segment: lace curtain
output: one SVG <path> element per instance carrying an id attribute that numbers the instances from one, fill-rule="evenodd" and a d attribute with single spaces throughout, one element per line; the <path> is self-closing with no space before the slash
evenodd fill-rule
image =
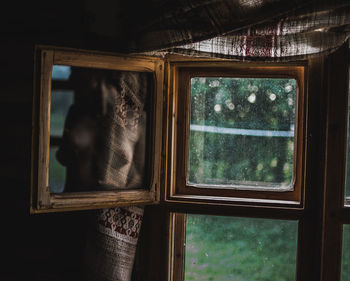
<path id="1" fill-rule="evenodd" d="M 151 73 L 84 68 L 74 67 L 70 78 L 74 91 L 74 102 L 71 106 L 66 118 L 63 137 L 56 155 L 58 161 L 66 167 L 66 172 L 65 192 L 76 192 L 144 188 L 145 182 L 146 131 L 147 123 L 148 104 L 147 100 L 152 87 L 153 77 Z M 143 215 L 143 207 L 127 206 L 99 210 L 92 216 L 86 239 L 85 266 L 83 280 L 125 281 L 131 278 L 136 248 Z"/>

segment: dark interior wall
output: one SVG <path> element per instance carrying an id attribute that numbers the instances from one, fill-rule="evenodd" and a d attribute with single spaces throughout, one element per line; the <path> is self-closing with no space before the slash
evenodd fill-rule
<path id="1" fill-rule="evenodd" d="M 32 107 L 33 87 L 33 44 L 22 42 L 20 43 L 8 41 L 2 47 L 1 67 L 0 104 L 0 122 L 2 129 L 2 144 L 0 148 L 0 173 L 2 189 L 2 216 L 5 223 L 3 227 L 3 243 L 2 252 L 6 262 L 2 268 L 6 277 L 1 276 L 1 280 L 51 280 L 48 276 L 51 272 L 71 266 L 81 259 L 76 256 L 81 254 L 81 239 L 78 234 L 83 226 L 82 222 L 87 216 L 80 213 L 64 214 L 29 215 L 30 174 L 31 150 Z"/>
<path id="2" fill-rule="evenodd" d="M 122 50 L 120 42 L 116 38 L 127 32 L 126 25 L 121 24 L 121 20 L 125 18 L 120 7 L 127 4 L 119 4 L 125 2 L 130 6 L 132 1 L 106 1 L 78 0 L 38 3 L 19 3 L 12 7 L 2 9 L 0 18 L 0 82 L 0 127 L 2 127 L 0 153 L 0 174 L 2 191 L 1 202 L 2 217 L 4 222 L 2 229 L 3 237 L 1 251 L 5 260 L 1 267 L 1 280 L 80 280 L 80 266 L 83 259 L 85 230 L 90 212 L 79 212 L 33 215 L 29 214 L 30 175 L 31 159 L 32 115 L 34 51 L 37 44 L 107 51 Z"/>

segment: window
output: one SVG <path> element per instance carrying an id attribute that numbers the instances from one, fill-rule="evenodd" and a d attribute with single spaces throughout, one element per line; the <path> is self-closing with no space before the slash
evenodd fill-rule
<path id="1" fill-rule="evenodd" d="M 162 230 L 166 238 L 160 255 L 169 257 L 163 264 L 167 271 L 156 280 L 243 280 L 347 280 L 347 249 L 349 214 L 342 195 L 344 188 L 345 162 L 340 161 L 345 156 L 345 149 L 348 70 L 343 63 L 347 53 L 344 49 L 328 57 L 311 59 L 303 64 L 233 64 L 217 61 L 210 63 L 198 60 L 174 59 L 169 61 L 168 118 L 168 152 L 166 188 L 164 207 L 168 214 L 158 221 L 169 225 Z M 288 79 L 288 83 L 296 82 L 295 113 L 294 128 L 285 131 L 294 131 L 293 166 L 294 191 L 300 189 L 292 195 L 288 188 L 272 189 L 269 181 L 252 180 L 247 187 L 241 179 L 222 177 L 226 173 L 218 168 L 220 157 L 216 157 L 216 163 L 198 178 L 188 175 L 192 165 L 204 165 L 203 161 L 212 161 L 206 150 L 224 151 L 229 155 L 236 151 L 232 148 L 223 150 L 229 141 L 220 141 L 218 137 L 210 139 L 213 134 L 228 136 L 227 127 L 230 133 L 243 132 L 238 129 L 266 131 L 271 128 L 243 127 L 231 127 L 217 116 L 229 116 L 230 107 L 237 108 L 238 104 L 234 100 L 235 96 L 228 96 L 215 86 L 227 83 L 223 79 L 249 78 Z M 247 92 L 244 96 L 246 105 L 256 105 L 259 93 Z M 204 96 L 198 97 L 192 106 L 193 88 L 205 84 L 208 89 L 200 89 Z M 191 150 L 199 146 L 196 157 L 201 160 L 196 162 Z M 340 277 L 342 247 L 343 251 L 343 268 L 342 279 Z M 156 271 L 156 265 L 149 262 L 150 271 Z M 238 143 L 248 136 L 240 136 L 232 146 Z M 259 68 L 264 69 L 265 76 L 257 74 Z M 258 145 L 263 143 L 263 137 L 259 135 Z M 344 224 L 344 242 L 342 246 L 342 228 Z M 272 160 L 265 155 L 265 160 L 271 164 Z M 282 139 L 288 144 L 289 136 Z M 267 101 L 271 100 L 268 93 L 265 97 Z M 260 163 L 255 163 L 257 172 Z M 292 69 L 301 69 L 296 71 L 291 75 Z M 242 145 L 239 150 L 247 150 Z M 255 161 L 251 155 L 249 161 Z M 218 154 L 228 157 L 225 153 Z M 250 117 L 255 115 L 250 111 Z"/>
<path id="2" fill-rule="evenodd" d="M 282 65 L 249 65 L 224 62 L 182 61 L 170 61 L 168 67 L 170 71 L 168 116 L 169 116 L 167 178 L 165 200 L 169 208 L 170 253 L 169 280 L 254 280 L 295 280 L 298 273 L 299 238 L 304 235 L 304 181 L 306 144 L 304 134 L 306 124 L 305 113 L 307 97 L 304 90 L 306 70 L 306 64 Z"/>
<path id="3" fill-rule="evenodd" d="M 151 203 L 159 200 L 160 155 L 161 141 L 163 69 L 163 62 L 159 59 L 124 56 L 114 56 L 89 52 L 40 47 L 37 50 L 37 94 L 34 105 L 33 163 L 32 168 L 32 212 L 99 208 L 110 206 Z"/>
<path id="4" fill-rule="evenodd" d="M 188 149 L 188 158 L 187 185 L 199 186 L 246 189 L 259 190 L 293 190 L 294 140 L 295 99 L 297 88 L 295 79 L 265 78 L 199 77 L 192 77 L 191 82 L 190 129 Z"/>
<path id="5" fill-rule="evenodd" d="M 185 65 L 178 63 L 171 64 L 172 73 L 171 77 L 173 88 L 169 90 L 171 94 L 172 122 L 171 131 L 172 137 L 169 141 L 170 152 L 172 156 L 169 165 L 171 181 L 167 193 L 167 200 L 200 200 L 215 201 L 217 197 L 221 202 L 238 201 L 245 202 L 258 200 L 267 204 L 277 201 L 296 205 L 301 204 L 303 187 L 304 131 L 304 65 L 287 66 L 245 66 L 226 63 L 217 63 L 213 66 L 198 61 Z"/>
<path id="6" fill-rule="evenodd" d="M 346 189 L 348 164 L 346 159 L 348 136 L 349 51 L 344 48 L 331 55 L 296 63 L 235 63 L 226 61 L 169 56 L 164 59 L 122 56 L 49 48 L 38 48 L 38 77 L 34 113 L 32 199 L 32 212 L 75 210 L 137 204 L 152 204 L 151 215 L 142 226 L 148 240 L 141 241 L 142 256 L 148 259 L 141 261 L 145 279 L 154 281 L 215 280 L 317 280 L 330 281 L 347 280 L 350 213 Z M 68 112 L 78 97 L 70 76 L 77 68 L 94 72 L 102 70 L 103 76 L 136 73 L 144 75 L 151 90 L 147 90 L 148 97 L 146 147 L 144 154 L 148 177 L 142 179 L 142 188 L 110 190 L 87 189 L 68 191 L 64 184 L 66 171 L 57 169 L 54 156 L 64 140 Z"/>

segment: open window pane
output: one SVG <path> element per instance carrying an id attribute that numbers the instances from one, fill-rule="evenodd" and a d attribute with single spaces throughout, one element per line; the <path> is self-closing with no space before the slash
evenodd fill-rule
<path id="1" fill-rule="evenodd" d="M 102 208 L 129 205 L 155 203 L 159 198 L 160 165 L 161 155 L 164 69 L 164 61 L 158 58 L 123 55 L 111 55 L 80 50 L 64 50 L 48 47 L 37 47 L 36 52 L 36 63 L 35 96 L 33 110 L 33 138 L 31 175 L 31 213 Z"/>
<path id="2" fill-rule="evenodd" d="M 49 182 L 50 189 L 52 193 L 144 188 L 147 180 L 145 170 L 147 133 L 147 116 L 149 112 L 148 104 L 153 90 L 153 74 L 145 72 L 122 71 L 79 67 L 59 66 L 54 64 L 52 74 L 50 129 Z"/>
<path id="3" fill-rule="evenodd" d="M 277 190 L 292 190 L 294 170 L 295 126 L 295 111 L 297 84 L 295 79 L 281 78 L 238 78 L 216 77 L 193 77 L 191 81 L 191 101 L 189 159 L 187 184 L 193 186 L 222 188 L 260 189 Z"/>
<path id="4" fill-rule="evenodd" d="M 294 281 L 296 274 L 296 265 L 298 226 L 297 221 L 227 217 L 196 215 L 187 215 L 186 230 L 185 271 L 185 280 L 211 280 L 230 281 L 234 280 L 285 281 Z"/>

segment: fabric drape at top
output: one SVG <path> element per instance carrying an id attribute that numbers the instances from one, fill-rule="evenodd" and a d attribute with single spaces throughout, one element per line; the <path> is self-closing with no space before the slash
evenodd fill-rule
<path id="1" fill-rule="evenodd" d="M 147 52 L 151 54 L 160 55 L 166 53 L 179 53 L 194 56 L 217 57 L 241 60 L 284 60 L 303 59 L 314 55 L 332 52 L 345 42 L 350 33 L 350 1 L 344 0 L 324 1 L 308 0 L 303 1 L 293 0 L 208 0 L 204 1 L 167 1 L 160 3 L 151 0 L 154 6 L 153 12 L 142 19 L 143 24 L 135 28 L 131 35 L 133 39 L 128 49 L 137 52 Z"/>
<path id="2" fill-rule="evenodd" d="M 249 58 L 257 60 L 276 60 L 303 59 L 313 55 L 328 53 L 332 52 L 345 42 L 349 35 L 350 27 L 350 6 L 348 6 L 329 11 L 321 12 L 300 16 L 295 16 L 285 19 L 281 19 L 276 22 L 271 21 L 267 23 L 254 26 L 236 32 L 195 43 L 184 45 L 169 51 L 192 55 L 199 55 L 213 57 L 220 57 L 232 59 L 240 59 Z"/>

